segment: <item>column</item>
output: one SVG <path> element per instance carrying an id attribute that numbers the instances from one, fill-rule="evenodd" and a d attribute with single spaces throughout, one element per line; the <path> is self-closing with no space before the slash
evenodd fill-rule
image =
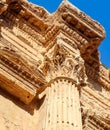
<path id="1" fill-rule="evenodd" d="M 44 116 L 42 118 L 42 124 L 40 124 L 39 130 L 82 130 L 82 124 L 81 115 L 80 106 L 79 95 L 79 91 L 77 88 L 77 87 L 73 81 L 65 78 L 59 78 L 50 84 L 50 86 L 45 90 L 46 92 L 46 98 L 44 102 L 45 105 L 43 109 L 39 114 L 39 116 L 42 115 L 42 111 Z M 40 121 L 39 123 L 41 123 Z"/>

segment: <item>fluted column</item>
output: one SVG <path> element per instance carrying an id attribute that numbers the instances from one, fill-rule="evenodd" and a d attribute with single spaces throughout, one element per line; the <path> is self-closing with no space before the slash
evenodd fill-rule
<path id="1" fill-rule="evenodd" d="M 60 79 L 58 79 L 51 83 L 49 87 L 45 90 L 46 92 L 46 98 L 43 105 L 44 105 L 41 112 L 42 114 L 43 112 L 42 123 L 40 121 L 40 125 L 39 130 L 82 130 L 81 116 L 80 107 L 79 95 L 79 91 L 75 84 L 75 83 L 68 79 L 58 78 Z"/>

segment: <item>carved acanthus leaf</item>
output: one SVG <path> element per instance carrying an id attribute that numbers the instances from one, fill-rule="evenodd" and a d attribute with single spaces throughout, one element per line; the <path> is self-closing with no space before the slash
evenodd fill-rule
<path id="1" fill-rule="evenodd" d="M 59 77 L 61 76 L 74 78 L 78 84 L 81 84 L 86 83 L 87 78 L 85 72 L 84 66 L 84 62 L 82 58 L 77 54 L 78 55 L 73 55 L 68 52 L 64 47 L 63 45 L 56 44 L 52 50 L 53 51 L 48 51 L 50 52 L 46 54 L 45 57 L 44 65 L 42 67 L 42 71 L 45 73 L 47 81 L 48 81 L 52 78 L 55 79 L 53 78 Z"/>

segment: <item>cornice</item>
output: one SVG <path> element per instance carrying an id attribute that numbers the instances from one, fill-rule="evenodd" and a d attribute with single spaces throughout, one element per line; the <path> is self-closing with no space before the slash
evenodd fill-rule
<path id="1" fill-rule="evenodd" d="M 89 30 L 91 34 L 92 33 L 97 34 L 99 38 L 103 39 L 105 36 L 105 32 L 102 26 L 97 22 L 93 20 L 88 16 L 84 13 L 82 12 L 76 7 L 72 5 L 68 2 L 63 1 L 56 12 L 57 13 L 58 11 L 58 13 L 60 12 L 61 17 L 68 23 L 71 25 L 73 24 L 73 25 L 77 23 L 79 25 L 75 26 L 79 31 L 82 28 L 85 33 L 84 35 L 88 34 L 85 31 L 87 30 L 87 31 Z M 19 12 L 17 13 L 20 13 L 25 18 L 25 12 L 27 16 L 26 17 L 31 18 L 31 22 L 32 21 L 34 21 L 36 24 L 35 19 L 37 20 L 38 18 L 36 17 L 39 17 L 39 22 L 41 21 L 41 24 L 43 19 L 44 21 L 48 18 L 50 14 L 43 8 L 39 6 L 33 4 L 23 0 L 12 0 L 10 1 L 4 2 L 8 4 L 8 10 L 11 10 L 11 3 L 13 6 L 12 10 L 20 8 Z M 44 17 L 44 15 L 46 16 L 48 17 Z M 33 19 L 34 17 L 34 20 L 32 20 Z M 89 28 L 87 29 L 85 28 Z M 81 25 L 81 28 L 80 27 Z"/>
<path id="2" fill-rule="evenodd" d="M 25 1 L 23 0 L 9 0 L 11 1 L 6 1 L 5 4 L 3 3 L 4 6 L 6 4 L 7 5 L 7 9 L 4 11 L 1 12 L 3 13 L 7 11 L 9 13 L 11 12 L 14 16 L 18 16 L 17 20 L 21 19 L 19 18 L 21 17 L 27 21 L 33 26 L 38 28 L 39 29 L 38 32 L 39 30 L 39 34 L 41 30 L 42 32 L 46 30 L 48 26 L 47 24 L 42 21 L 46 19 L 46 16 L 47 18 L 49 14 L 41 7 Z"/>
<path id="3" fill-rule="evenodd" d="M 31 12 L 33 15 L 34 16 L 35 15 L 44 20 L 50 15 L 48 11 L 42 7 L 41 7 L 29 2 L 21 0 L 20 3 L 23 8 L 27 11 Z"/>
<path id="4" fill-rule="evenodd" d="M 88 27 L 92 28 L 90 29 L 93 30 L 95 31 L 95 29 L 97 33 L 101 33 L 98 35 L 102 35 L 100 36 L 105 37 L 105 33 L 104 29 L 99 23 L 95 21 L 90 17 L 86 15 L 86 14 L 76 7 L 69 2 L 67 1 L 63 1 L 60 6 L 59 5 L 58 11 L 60 11 L 64 14 L 68 12 L 70 12 L 67 14 L 71 13 L 69 14 L 73 14 L 77 21 L 78 17 L 83 24 L 84 24 L 84 23 L 88 25 Z M 67 18 L 71 19 L 71 15 L 69 16 L 70 15 L 66 15 L 70 17 Z"/>
<path id="5" fill-rule="evenodd" d="M 91 19 L 91 18 L 81 11 L 76 7 L 72 5 L 70 4 L 72 3 L 67 2 L 63 1 L 65 2 L 62 2 L 58 9 L 53 16 L 55 16 L 56 20 L 56 23 L 60 22 L 59 23 L 60 27 L 62 30 L 70 35 L 74 38 L 75 37 L 77 41 L 78 39 L 77 45 L 79 41 L 79 43 L 78 47 L 82 55 L 86 57 L 92 56 L 93 54 L 97 49 L 102 40 L 105 38 L 105 31 L 103 27 L 97 22 Z M 88 61 L 88 58 L 87 59 Z"/>
<path id="6" fill-rule="evenodd" d="M 39 35 L 40 38 L 38 38 L 40 42 L 41 42 L 45 45 L 46 43 L 47 45 L 48 39 L 52 39 L 54 35 L 59 29 L 63 30 L 67 33 L 69 33 L 78 40 L 81 44 L 79 44 L 79 48 L 82 54 L 84 54 L 88 53 L 88 55 L 91 55 L 97 48 L 100 43 L 104 38 L 105 36 L 105 32 L 101 25 L 93 20 L 88 16 L 82 12 L 74 6 L 73 6 L 68 2 L 62 2 L 57 11 L 52 15 L 51 15 L 45 11 L 42 7 L 36 6 L 28 2 L 22 0 L 18 1 L 19 0 L 16 0 L 8 2 L 8 6 L 7 13 L 11 12 L 12 14 L 15 13 L 14 15 L 19 15 L 16 19 L 16 23 L 18 23 L 21 18 L 27 21 L 27 25 L 29 23 L 35 30 L 35 27 L 40 35 L 41 33 L 41 36 Z M 50 31 L 49 27 L 51 23 L 51 29 Z M 46 16 L 48 17 L 44 17 L 44 15 Z M 14 6 L 13 7 L 13 8 L 10 7 Z M 5 13 L 6 15 L 6 10 Z M 9 19 L 11 18 L 10 16 Z M 50 20 L 52 19 L 53 21 Z"/>

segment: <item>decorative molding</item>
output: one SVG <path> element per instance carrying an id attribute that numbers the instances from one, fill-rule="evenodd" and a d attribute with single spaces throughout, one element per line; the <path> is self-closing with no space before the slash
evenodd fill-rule
<path id="1" fill-rule="evenodd" d="M 73 16 L 77 19 L 80 19 L 80 21 L 86 24 L 90 27 L 91 27 L 91 31 L 92 30 L 94 29 L 97 33 L 98 31 L 99 35 L 102 35 L 100 36 L 105 37 L 105 32 L 103 27 L 97 22 L 93 20 L 83 12 L 81 11 L 76 7 L 72 5 L 70 4 L 72 3 L 67 2 L 63 2 L 59 8 L 58 11 L 62 13 L 63 12 L 64 13 L 65 12 L 69 12 L 73 15 L 75 15 Z"/>
<path id="2" fill-rule="evenodd" d="M 99 69 L 98 67 L 96 71 L 96 68 L 93 68 L 93 65 L 91 68 L 90 65 L 86 64 L 86 69 L 87 67 L 86 72 L 88 76 L 89 77 L 98 82 L 100 83 L 98 84 L 101 84 L 105 89 L 110 90 L 110 83 L 109 78 L 109 74 L 108 70 L 106 70 L 100 63 Z"/>
<path id="3" fill-rule="evenodd" d="M 110 117 L 107 116 L 106 119 L 104 116 L 103 118 L 104 112 L 103 115 L 101 115 L 103 114 L 98 112 L 94 112 L 91 110 L 87 109 L 83 107 L 82 111 L 83 111 L 82 115 L 84 116 L 82 116 L 83 122 L 83 128 L 84 130 L 88 128 L 89 130 L 91 127 L 91 126 L 95 129 L 100 129 L 109 130 L 110 128 Z"/>
<path id="4" fill-rule="evenodd" d="M 37 69 L 36 72 L 32 67 L 31 68 L 25 60 L 21 58 L 19 54 L 18 54 L 13 50 L 8 49 L 10 48 L 2 48 L 4 49 L 0 49 L 0 59 L 1 63 L 7 67 L 9 69 L 10 69 L 18 75 L 26 80 L 28 80 L 28 82 L 34 85 L 34 87 L 35 85 L 37 90 L 40 86 L 43 86 L 46 82 L 43 76 L 43 73 L 41 76 L 41 71 L 40 73 Z"/>

